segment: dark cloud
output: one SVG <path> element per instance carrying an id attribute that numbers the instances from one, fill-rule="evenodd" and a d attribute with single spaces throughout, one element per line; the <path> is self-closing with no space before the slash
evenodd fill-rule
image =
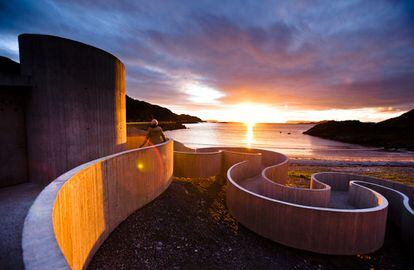
<path id="1" fill-rule="evenodd" d="M 54 34 L 82 41 L 114 53 L 127 65 L 127 93 L 137 98 L 159 103 L 190 107 L 187 94 L 182 91 L 180 82 L 195 81 L 213 87 L 226 94 L 221 100 L 228 103 L 250 101 L 305 108 L 353 108 L 376 107 L 408 108 L 414 104 L 414 9 L 411 1 L 311 1 L 201 1 L 54 1 L 40 0 L 36 1 L 1 1 L 0 6 L 0 53 L 17 59 L 16 51 L 11 47 L 16 46 L 16 36 L 24 32 Z"/>

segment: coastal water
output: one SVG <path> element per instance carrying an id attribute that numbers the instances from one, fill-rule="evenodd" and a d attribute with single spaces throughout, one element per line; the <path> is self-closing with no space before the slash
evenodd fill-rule
<path id="1" fill-rule="evenodd" d="M 179 141 L 192 148 L 198 148 L 214 146 L 235 146 L 259 148 L 278 151 L 288 155 L 292 159 L 332 160 L 347 161 L 401 162 L 405 162 L 410 163 L 414 162 L 414 152 L 406 151 L 386 151 L 381 148 L 366 147 L 358 145 L 339 142 L 301 134 L 305 131 L 312 127 L 312 124 L 256 124 L 252 126 L 241 123 L 198 123 L 196 124 L 186 124 L 187 129 L 175 130 L 166 132 L 169 137 Z"/>

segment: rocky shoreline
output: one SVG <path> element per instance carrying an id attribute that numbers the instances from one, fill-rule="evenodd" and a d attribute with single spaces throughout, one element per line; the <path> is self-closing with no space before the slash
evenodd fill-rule
<path id="1" fill-rule="evenodd" d="M 318 124 L 303 133 L 309 135 L 349 143 L 371 146 L 381 147 L 392 150 L 398 150 L 398 149 L 414 151 L 414 109 L 407 112 L 398 117 L 389 119 L 378 123 L 367 123 L 354 120 L 342 121 L 325 121 Z"/>

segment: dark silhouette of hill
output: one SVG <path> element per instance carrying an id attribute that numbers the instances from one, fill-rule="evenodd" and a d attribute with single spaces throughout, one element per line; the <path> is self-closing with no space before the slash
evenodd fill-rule
<path id="1" fill-rule="evenodd" d="M 175 114 L 170 110 L 166 108 L 156 105 L 151 104 L 147 102 L 134 99 L 126 95 L 126 114 L 127 122 L 145 122 L 150 121 L 154 118 L 160 121 L 166 122 L 189 123 L 196 123 L 203 121 L 198 117 L 185 114 Z"/>
<path id="2" fill-rule="evenodd" d="M 378 123 L 366 123 L 358 121 L 327 121 L 319 124 L 304 132 L 304 134 L 350 143 L 372 146 L 376 146 L 388 148 L 404 148 L 410 150 L 414 150 L 414 109 L 405 113 L 398 117 L 389 119 Z"/>
<path id="3" fill-rule="evenodd" d="M 0 56 L 0 73 L 16 74 L 20 74 L 20 65 L 12 60 L 6 57 Z"/>

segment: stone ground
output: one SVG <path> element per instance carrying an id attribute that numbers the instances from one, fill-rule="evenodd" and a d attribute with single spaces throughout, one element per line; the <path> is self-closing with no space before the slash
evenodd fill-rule
<path id="1" fill-rule="evenodd" d="M 182 179 L 175 179 L 169 188 L 158 198 L 126 219 L 110 236 L 100 248 L 89 265 L 89 269 L 412 269 L 414 259 L 402 244 L 395 228 L 389 227 L 387 233 L 384 246 L 374 254 L 351 256 L 330 256 L 316 254 L 287 247 L 261 237 L 240 225 L 229 213 L 225 205 L 225 193 L 226 187 L 213 178 L 207 179 Z M 316 168 L 296 166 L 291 176 L 297 182 L 306 182 L 307 173 Z M 401 175 L 407 178 L 412 178 L 414 174 L 407 173 L 404 168 Z M 384 172 L 389 172 L 389 168 L 384 168 Z"/>
<path id="2" fill-rule="evenodd" d="M 41 190 L 41 187 L 30 183 L 26 183 L 10 187 L 0 189 L 0 218 L 1 216 L 0 225 L 0 269 L 6 269 L 10 270 L 17 269 L 23 269 L 21 238 L 24 220 L 31 205 L 38 194 Z"/>

